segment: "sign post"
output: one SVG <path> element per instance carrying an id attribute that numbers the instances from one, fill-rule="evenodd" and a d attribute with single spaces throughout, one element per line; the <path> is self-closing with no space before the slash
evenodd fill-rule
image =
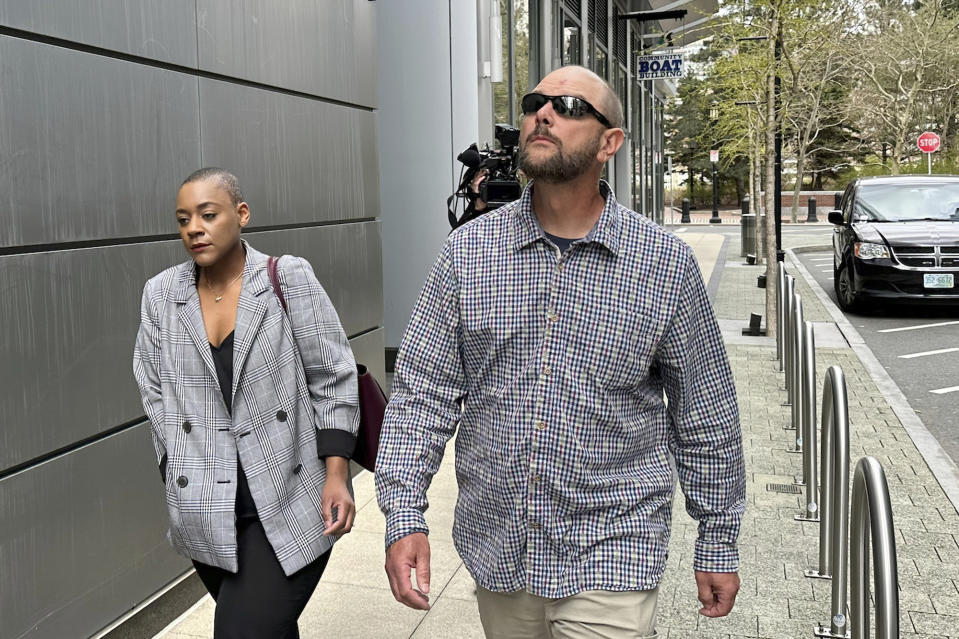
<path id="1" fill-rule="evenodd" d="M 718 211 L 718 177 L 717 164 L 719 160 L 719 149 L 712 149 L 710 152 L 710 161 L 712 165 L 712 190 L 713 198 L 712 215 L 709 221 L 711 223 L 721 223 L 721 218 Z"/>
<path id="2" fill-rule="evenodd" d="M 928 174 L 931 174 L 931 154 L 939 149 L 941 141 L 939 136 L 936 133 L 927 131 L 921 134 L 917 140 L 917 144 L 920 151 L 926 153 L 927 157 Z"/>

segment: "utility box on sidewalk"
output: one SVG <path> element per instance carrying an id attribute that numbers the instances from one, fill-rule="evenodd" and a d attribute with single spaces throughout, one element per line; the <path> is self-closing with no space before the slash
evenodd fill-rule
<path id="1" fill-rule="evenodd" d="M 755 214 L 748 213 L 741 215 L 741 256 L 744 257 L 748 254 L 754 254 L 756 251 L 756 239 L 757 227 Z M 766 255 L 766 239 L 763 235 L 762 254 Z M 764 223 L 766 217 L 764 213 L 759 220 Z"/>

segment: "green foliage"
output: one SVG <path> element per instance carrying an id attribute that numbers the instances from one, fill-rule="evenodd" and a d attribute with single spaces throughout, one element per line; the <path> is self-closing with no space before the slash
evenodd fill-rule
<path id="1" fill-rule="evenodd" d="M 783 131 L 783 159 L 798 162 L 807 188 L 832 189 L 855 175 L 876 171 L 925 172 L 925 159 L 914 145 L 920 131 L 932 130 L 943 136 L 943 151 L 933 171 L 959 172 L 954 151 L 959 150 L 959 51 L 959 0 L 926 0 L 911 2 L 892 0 L 739 0 L 722 2 L 720 12 L 727 18 L 726 24 L 695 58 L 703 70 L 680 81 L 676 102 L 670 106 L 667 146 L 673 153 L 677 164 L 704 171 L 708 148 L 719 148 L 724 181 L 745 174 L 749 156 L 763 155 L 768 124 Z M 767 81 L 772 72 L 781 79 L 780 106 L 775 123 L 766 123 Z M 770 43 L 780 42 L 780 63 L 773 67 Z M 885 146 L 889 151 L 886 170 L 877 158 Z M 708 113 L 712 104 L 718 105 L 718 118 L 711 120 Z"/>

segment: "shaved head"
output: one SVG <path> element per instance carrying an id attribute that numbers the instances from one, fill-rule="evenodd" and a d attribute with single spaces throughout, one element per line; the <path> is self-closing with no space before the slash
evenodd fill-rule
<path id="1" fill-rule="evenodd" d="M 592 71 L 582 66 L 576 65 L 568 65 L 555 70 L 544 77 L 542 81 L 537 85 L 536 90 L 543 89 L 543 93 L 554 95 L 559 95 L 552 87 L 568 89 L 572 94 L 587 100 L 608 119 L 614 128 L 624 128 L 624 111 L 620 100 L 610 85 L 601 77 Z"/>

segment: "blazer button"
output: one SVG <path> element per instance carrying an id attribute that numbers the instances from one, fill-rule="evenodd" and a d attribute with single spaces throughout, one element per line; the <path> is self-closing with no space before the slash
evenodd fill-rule
<path id="1" fill-rule="evenodd" d="M 180 488 L 184 488 L 189 484 L 188 479 L 184 476 L 180 476 L 177 480 L 177 484 Z"/>
<path id="2" fill-rule="evenodd" d="M 188 420 L 183 422 L 182 427 L 183 431 L 187 433 L 191 433 L 192 427 L 191 423 Z"/>
<path id="3" fill-rule="evenodd" d="M 302 468 L 302 464 L 298 463 L 293 469 L 293 473 L 295 474 L 299 474 L 301 472 Z"/>
<path id="4" fill-rule="evenodd" d="M 279 410 L 276 414 L 277 421 L 284 422 L 287 420 L 287 414 L 284 410 Z"/>

